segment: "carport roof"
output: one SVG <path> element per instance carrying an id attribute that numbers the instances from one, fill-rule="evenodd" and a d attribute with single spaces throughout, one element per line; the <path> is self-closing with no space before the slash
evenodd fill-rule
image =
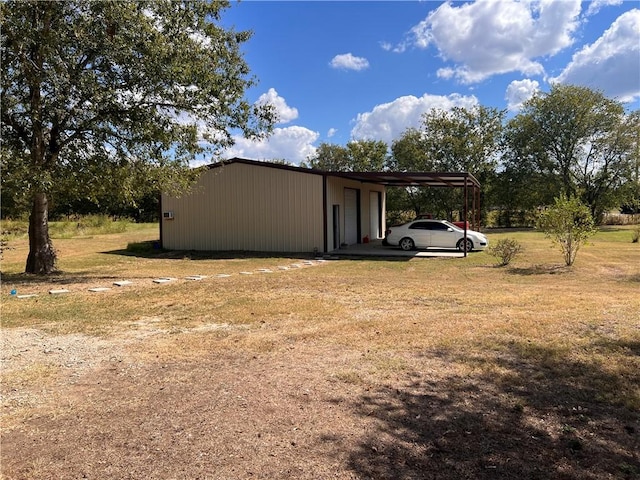
<path id="1" fill-rule="evenodd" d="M 396 186 L 405 187 L 409 186 L 446 187 L 452 188 L 459 187 L 481 187 L 478 181 L 472 174 L 465 172 L 326 172 L 331 175 L 366 182 L 382 184 L 386 186 Z"/>
<path id="2" fill-rule="evenodd" d="M 481 188 L 478 180 L 471 174 L 466 172 L 345 172 L 325 171 L 286 165 L 239 158 L 235 158 L 209 165 L 210 169 L 233 163 L 240 163 L 296 171 L 310 174 L 334 176 L 363 182 L 381 184 L 387 186 L 410 187 L 434 187 L 457 188 L 470 187 Z"/>

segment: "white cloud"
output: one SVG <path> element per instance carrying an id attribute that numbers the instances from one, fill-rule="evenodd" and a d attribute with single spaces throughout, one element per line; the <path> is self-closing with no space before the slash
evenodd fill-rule
<path id="1" fill-rule="evenodd" d="M 485 0 L 456 6 L 447 1 L 430 13 L 427 18 L 414 27 L 409 34 L 412 44 L 420 49 L 434 45 L 443 59 L 455 63 L 455 68 L 444 69 L 439 73 L 442 78 L 454 77 L 466 84 L 479 82 L 493 75 L 517 71 L 527 75 L 543 75 L 544 67 L 535 59 L 556 54 L 573 43 L 572 35 L 579 23 L 580 0 L 552 0 L 530 1 L 504 0 Z"/>
<path id="2" fill-rule="evenodd" d="M 474 96 L 464 96 L 457 94 L 446 96 L 439 96 L 426 94 L 419 98 L 414 96 L 405 96 L 398 98 L 392 102 L 375 106 L 372 111 L 359 114 L 355 121 L 355 125 L 351 132 L 351 137 L 358 140 L 362 139 L 383 140 L 389 145 L 395 140 L 408 128 L 413 127 L 418 128 L 421 124 L 422 115 L 433 108 L 448 110 L 455 106 L 470 108 L 478 104 L 478 99 Z"/>
<path id="3" fill-rule="evenodd" d="M 599 12 L 603 7 L 610 6 L 614 6 L 622 4 L 624 0 L 592 0 L 589 4 L 588 9 L 586 13 L 587 16 L 593 15 Z"/>
<path id="4" fill-rule="evenodd" d="M 448 80 L 448 79 L 452 78 L 455 74 L 456 73 L 454 69 L 450 68 L 446 67 L 448 68 L 441 68 L 437 70 L 437 77 L 440 78 Z"/>
<path id="5" fill-rule="evenodd" d="M 369 63 L 367 59 L 362 57 L 356 57 L 350 53 L 345 54 L 337 55 L 331 60 L 330 65 L 332 68 L 339 69 L 360 71 L 369 67 Z"/>
<path id="6" fill-rule="evenodd" d="M 508 110 L 518 110 L 524 102 L 530 99 L 539 89 L 539 84 L 536 80 L 523 79 L 525 80 L 514 81 L 509 84 L 506 91 L 505 98 L 508 101 Z"/>
<path id="7" fill-rule="evenodd" d="M 298 111 L 296 108 L 288 106 L 285 99 L 277 94 L 279 93 L 274 88 L 270 88 L 267 93 L 261 95 L 256 102 L 258 104 L 269 104 L 273 106 L 277 113 L 279 123 L 287 123 L 297 118 L 298 118 Z"/>
<path id="8" fill-rule="evenodd" d="M 319 139 L 319 133 L 300 126 L 291 126 L 284 128 L 275 128 L 272 134 L 269 138 L 259 141 L 254 141 L 246 139 L 242 137 L 235 137 L 235 145 L 225 151 L 223 156 L 226 158 L 238 157 L 259 160 L 266 160 L 283 159 L 289 162 L 297 164 L 306 160 L 307 156 L 315 154 L 316 148 L 312 144 Z"/>
<path id="9" fill-rule="evenodd" d="M 622 14 L 600 38 L 590 45 L 585 46 L 573 56 L 572 60 L 558 77 L 549 80 L 555 82 L 582 85 L 601 90 L 608 96 L 615 98 L 623 102 L 631 102 L 640 97 L 640 43 L 639 39 L 640 25 L 640 10 L 634 9 Z"/>
<path id="10" fill-rule="evenodd" d="M 330 128 L 327 133 L 327 138 L 331 138 L 339 131 L 335 128 Z"/>

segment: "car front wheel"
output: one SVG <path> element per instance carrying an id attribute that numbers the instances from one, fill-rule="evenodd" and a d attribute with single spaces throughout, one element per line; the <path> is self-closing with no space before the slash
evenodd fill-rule
<path id="1" fill-rule="evenodd" d="M 458 250 L 461 251 L 465 251 L 465 239 L 462 239 L 458 241 L 457 246 Z M 466 242 L 466 251 L 469 252 L 473 250 L 473 242 L 469 239 L 467 237 Z"/>
<path id="2" fill-rule="evenodd" d="M 400 246 L 402 250 L 407 251 L 413 250 L 415 249 L 415 245 L 412 239 L 407 237 L 405 237 L 399 242 L 399 246 Z"/>

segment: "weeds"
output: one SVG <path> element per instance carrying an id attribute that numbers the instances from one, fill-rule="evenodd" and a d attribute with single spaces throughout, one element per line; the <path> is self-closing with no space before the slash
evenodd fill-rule
<path id="1" fill-rule="evenodd" d="M 87 215 L 60 221 L 49 221 L 49 234 L 51 238 L 72 238 L 77 236 L 90 235 L 96 235 L 116 233 L 122 233 L 127 231 L 132 222 L 130 219 L 115 219 L 107 215 Z M 28 220 L 22 219 L 16 220 L 6 219 L 2 221 L 2 231 L 7 240 L 23 238 L 27 236 L 29 227 Z"/>
<path id="2" fill-rule="evenodd" d="M 519 254 L 523 251 L 523 247 L 517 240 L 509 238 L 505 238 L 499 240 L 494 244 L 489 247 L 486 251 L 489 255 L 496 257 L 499 261 L 498 266 L 506 266 Z"/>

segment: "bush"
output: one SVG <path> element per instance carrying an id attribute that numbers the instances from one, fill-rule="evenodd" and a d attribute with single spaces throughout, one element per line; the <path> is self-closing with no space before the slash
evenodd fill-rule
<path id="1" fill-rule="evenodd" d="M 537 227 L 544 232 L 547 237 L 560 246 L 566 265 L 571 266 L 574 262 L 580 246 L 586 243 L 589 238 L 597 232 L 589 208 L 574 197 L 561 196 L 555 199 L 554 205 L 543 211 L 538 219 Z"/>
<path id="2" fill-rule="evenodd" d="M 640 240 L 640 225 L 637 225 L 633 228 L 632 233 L 632 243 L 638 243 Z"/>
<path id="3" fill-rule="evenodd" d="M 486 252 L 490 255 L 496 257 L 499 261 L 498 266 L 506 266 L 519 254 L 523 251 L 522 245 L 514 239 L 506 238 L 497 241 L 494 245 L 490 245 Z"/>

